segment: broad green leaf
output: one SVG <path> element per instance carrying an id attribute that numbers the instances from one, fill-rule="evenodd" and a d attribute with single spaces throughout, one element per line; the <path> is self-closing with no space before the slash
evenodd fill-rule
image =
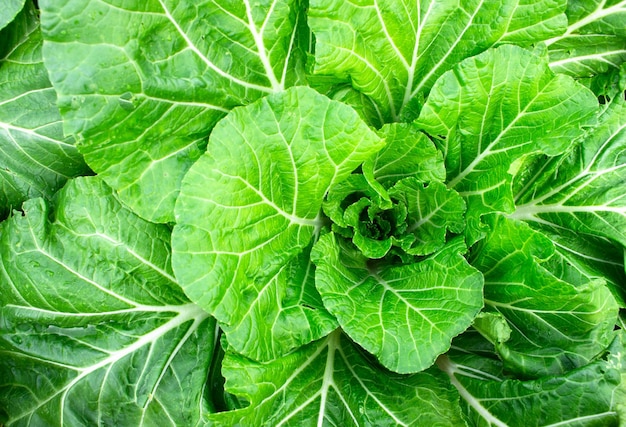
<path id="1" fill-rule="evenodd" d="M 30 2 L 11 24 L 0 32 L 0 219 L 4 218 L 12 209 L 19 209 L 23 201 L 36 197 L 51 197 L 70 178 L 87 172 L 87 168 L 74 146 L 74 140 L 63 136 L 61 119 L 56 103 L 56 95 L 51 85 L 41 57 L 42 39 L 35 10 Z"/>
<path id="2" fill-rule="evenodd" d="M 464 243 L 458 239 L 450 243 L 440 251 L 418 263 L 403 265 L 374 264 L 341 238 L 330 233 L 321 237 L 312 250 L 311 258 L 316 265 L 316 284 L 325 306 L 336 318 L 347 335 L 377 358 L 386 368 L 399 373 L 419 372 L 431 366 L 437 357 L 449 349 L 452 338 L 467 329 L 482 306 L 482 275 L 467 263 L 462 255 L 465 248 Z"/>
<path id="3" fill-rule="evenodd" d="M 364 162 L 362 166 L 363 173 L 371 183 L 375 180 L 387 189 L 403 178 L 412 177 L 424 182 L 436 181 L 445 181 L 446 175 L 442 153 L 438 151 L 431 140 L 413 123 L 394 123 L 383 126 L 377 133 L 386 140 L 386 146 L 372 157 Z"/>
<path id="4" fill-rule="evenodd" d="M 241 410 L 212 414 L 209 419 L 215 426 L 290 426 L 329 425 L 346 427 L 371 425 L 376 426 L 430 426 L 445 427 L 466 425 L 460 413 L 459 396 L 441 372 L 434 368 L 414 375 L 404 376 L 390 373 L 376 364 L 338 330 L 322 340 L 310 344 L 278 360 L 265 363 L 254 362 L 233 352 L 227 352 L 223 367 L 228 391 L 249 401 L 250 406 Z"/>
<path id="5" fill-rule="evenodd" d="M 14 20 L 18 14 L 24 7 L 26 0 L 4 0 L 2 5 L 2 9 L 0 12 L 0 30 L 4 28 Z"/>
<path id="6" fill-rule="evenodd" d="M 536 227 L 542 234 L 550 239 L 555 246 L 556 251 L 553 257 L 545 263 L 546 268 L 556 276 L 571 283 L 582 283 L 592 280 L 604 280 L 607 286 L 613 295 L 620 308 L 626 308 L 626 289 L 624 285 L 626 277 L 623 258 L 623 247 L 602 239 L 595 239 L 590 236 L 584 236 L 564 229 L 552 230 L 546 227 Z"/>
<path id="7" fill-rule="evenodd" d="M 385 121 L 398 121 L 405 108 L 428 93 L 439 76 L 463 59 L 484 51 L 502 38 L 528 44 L 561 34 L 565 26 L 565 19 L 559 17 L 563 12 L 565 2 L 543 1 L 542 5 L 545 9 L 527 7 L 524 1 L 507 0 L 496 3 L 478 0 L 464 1 L 444 1 L 422 0 L 418 1 L 366 0 L 351 2 L 340 0 L 311 0 L 308 21 L 316 37 L 315 56 L 315 72 L 342 77 L 349 76 L 354 86 L 375 101 Z M 521 18 L 530 9 L 532 15 Z M 555 19 L 563 23 L 555 26 Z"/>
<path id="8" fill-rule="evenodd" d="M 140 219 L 124 207 L 100 179 L 93 177 L 69 181 L 51 207 L 42 199 L 31 199 L 24 204 L 25 216 L 17 215 L 2 223 L 0 230 L 0 406 L 8 415 L 8 426 L 116 425 L 193 425 L 201 423 L 211 409 L 209 391 L 205 396 L 205 385 L 216 339 L 216 324 L 202 309 L 188 301 L 174 279 L 170 266 L 169 229 Z"/>
<path id="9" fill-rule="evenodd" d="M 448 187 L 456 190 L 467 200 L 468 245 L 472 244 L 482 237 L 484 228 L 480 221 L 481 215 L 492 212 L 513 212 L 514 206 L 511 185 L 512 176 L 525 156 L 541 153 L 553 156 L 564 152 L 575 140 L 583 135 L 583 127 L 595 121 L 597 103 L 593 93 L 567 76 L 553 74 L 548 67 L 547 58 L 541 50 L 533 52 L 511 45 L 505 45 L 466 60 L 442 76 L 435 85 L 417 121 L 422 128 L 436 139 L 436 143 L 444 155 L 448 179 Z"/>
<path id="10" fill-rule="evenodd" d="M 559 229 L 563 228 L 571 230 L 578 234 L 588 234 L 613 240 L 626 246 L 626 183 L 623 176 L 626 170 L 626 101 L 617 97 L 600 118 L 600 123 L 583 141 L 567 154 L 550 160 L 539 168 L 535 168 L 534 175 L 528 178 L 516 196 L 516 207 L 511 217 L 534 222 L 541 226 Z"/>
<path id="11" fill-rule="evenodd" d="M 176 208 L 176 224 L 173 235 L 174 269 L 188 296 L 217 318 L 235 350 L 257 360 L 270 360 L 306 343 L 324 336 L 336 327 L 336 323 L 319 302 L 305 297 L 316 293 L 310 280 L 313 270 L 307 259 L 298 255 L 311 245 L 322 226 L 321 207 L 323 199 L 330 187 L 344 179 L 368 157 L 384 144 L 352 109 L 304 87 L 297 87 L 265 98 L 249 106 L 236 109 L 217 125 L 211 135 L 207 151 L 185 176 Z"/>
<path id="12" fill-rule="evenodd" d="M 612 345 L 608 354 L 580 368 L 559 376 L 548 376 L 533 380 L 506 379 L 495 375 L 488 368 L 491 362 L 483 358 L 487 363 L 477 364 L 476 359 L 470 364 L 466 364 L 464 358 L 458 359 L 454 356 L 443 356 L 438 359 L 438 365 L 448 376 L 461 395 L 465 411 L 472 425 L 479 427 L 578 426 L 613 426 L 617 427 L 623 420 L 623 402 L 619 393 L 623 391 L 626 368 L 623 345 L 619 336 Z"/>
<path id="13" fill-rule="evenodd" d="M 185 1 L 159 0 L 101 1 L 79 0 L 41 0 L 42 26 L 45 40 L 44 57 L 53 84 L 58 94 L 66 132 L 80 139 L 79 148 L 89 165 L 118 192 L 123 201 L 144 218 L 159 222 L 173 222 L 174 206 L 182 178 L 204 149 L 209 132 L 216 122 L 235 106 L 249 103 L 268 93 L 279 91 L 299 81 L 302 67 L 296 53 L 298 21 L 303 19 L 298 0 L 273 0 L 230 2 L 221 0 Z"/>
<path id="14" fill-rule="evenodd" d="M 565 11 L 567 2 L 563 0 L 520 0 L 515 3 L 513 12 L 511 13 L 504 33 L 500 38 L 499 43 L 510 43 L 525 46 L 531 45 L 534 42 L 545 39 L 551 35 L 560 35 L 565 29 L 567 25 L 567 17 L 563 12 Z"/>
<path id="15" fill-rule="evenodd" d="M 545 41 L 549 48 L 551 68 L 555 71 L 578 77 L 585 77 L 595 75 L 619 68 L 626 60 L 626 0 L 569 0 L 567 9 L 568 25 L 564 33 Z"/>
<path id="16" fill-rule="evenodd" d="M 543 261 L 554 256 L 555 249 L 550 240 L 524 223 L 500 217 L 492 222 L 493 230 L 476 251 L 471 264 L 483 272 L 485 278 L 484 301 L 487 310 L 501 313 L 512 328 L 510 339 L 495 345 L 506 369 L 526 377 L 549 375 L 559 375 L 588 363 L 605 349 L 611 341 L 619 307 L 602 279 L 570 284 L 556 276 L 543 265 Z"/>
<path id="17" fill-rule="evenodd" d="M 440 249 L 444 246 L 448 232 L 457 233 L 463 233 L 465 226 L 464 214 L 466 207 L 464 200 L 455 190 L 446 188 L 445 184 L 435 181 L 426 184 L 414 178 L 404 178 L 388 191 L 391 197 L 406 206 L 406 234 L 415 237 L 402 248 L 411 255 L 428 255 Z"/>

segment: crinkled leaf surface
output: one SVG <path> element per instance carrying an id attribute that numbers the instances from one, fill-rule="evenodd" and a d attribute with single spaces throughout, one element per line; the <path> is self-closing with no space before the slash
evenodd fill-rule
<path id="1" fill-rule="evenodd" d="M 377 133 L 387 142 L 386 146 L 372 157 L 364 162 L 362 169 L 363 173 L 371 184 L 375 180 L 387 189 L 403 178 L 413 177 L 423 182 L 429 182 L 433 180 L 444 181 L 446 177 L 446 173 L 442 153 L 438 151 L 433 143 L 425 134 L 421 132 L 415 123 L 392 123 L 382 127 Z"/>
<path id="2" fill-rule="evenodd" d="M 8 414 L 9 424 L 18 426 L 53 425 L 194 425 L 200 422 L 212 408 L 204 389 L 216 339 L 215 322 L 197 306 L 189 302 L 175 281 L 170 268 L 169 229 L 142 220 L 123 207 L 102 180 L 92 177 L 70 181 L 51 207 L 42 199 L 32 199 L 24 204 L 25 216 L 17 215 L 4 222 L 0 229 L 0 380 L 0 407 Z"/>
<path id="3" fill-rule="evenodd" d="M 551 68 L 555 71 L 579 77 L 585 77 L 595 75 L 619 68 L 626 60 L 626 0 L 570 0 L 566 11 L 569 23 L 566 30 L 563 34 L 545 41 L 549 47 Z"/>
<path id="4" fill-rule="evenodd" d="M 482 271 L 485 277 L 484 296 L 486 309 L 501 313 L 512 328 L 510 339 L 495 346 L 507 370 L 526 376 L 559 375 L 588 363 L 605 349 L 611 341 L 619 308 L 603 280 L 599 279 L 571 284 L 557 277 L 541 265 L 542 261 L 554 256 L 554 248 L 549 239 L 520 222 L 500 217 L 494 220 L 493 229 L 472 261 L 472 265 Z"/>
<path id="5" fill-rule="evenodd" d="M 0 13 L 0 30 L 7 26 L 7 25 L 13 21 L 18 14 L 24 7 L 26 0 L 5 0 L 2 5 L 3 9 Z"/>
<path id="6" fill-rule="evenodd" d="M 308 247 L 321 228 L 321 203 L 329 188 L 346 177 L 366 158 L 382 147 L 383 142 L 359 117 L 353 109 L 304 87 L 297 87 L 265 98 L 249 106 L 236 109 L 217 125 L 211 135 L 207 151 L 185 177 L 176 209 L 177 224 L 173 232 L 174 270 L 189 297 L 211 313 L 220 321 L 231 345 L 238 351 L 258 360 L 270 360 L 308 342 L 322 337 L 336 327 L 334 319 L 327 314 L 319 302 L 307 300 L 304 296 L 316 292 L 307 278 L 312 271 L 307 258 L 299 259 L 299 254 Z M 307 275 L 294 272 L 307 270 Z"/>
<path id="7" fill-rule="evenodd" d="M 315 71 L 319 73 L 350 77 L 354 86 L 375 101 L 385 121 L 397 121 L 406 105 L 418 95 L 424 96 L 432 87 L 436 79 L 462 59 L 482 52 L 502 38 L 529 43 L 560 35 L 564 29 L 565 21 L 562 17 L 565 2 L 542 2 L 541 6 L 546 7 L 540 14 L 534 14 L 532 20 L 519 18 L 528 10 L 528 3 L 508 0 L 495 3 L 478 0 L 466 1 L 444 1 L 422 0 L 418 1 L 372 0 L 349 2 L 341 0 L 310 0 L 309 22 L 316 38 Z M 563 24 L 554 25 L 555 18 Z"/>
<path id="8" fill-rule="evenodd" d="M 468 59 L 443 76 L 435 85 L 417 121 L 422 128 L 436 139 L 436 143 L 444 153 L 449 187 L 457 190 L 467 200 L 468 244 L 472 244 L 481 237 L 480 215 L 491 212 L 510 212 L 514 210 L 511 178 L 518 162 L 525 156 L 540 152 L 550 155 L 562 154 L 583 132 L 583 126 L 595 120 L 597 104 L 593 93 L 567 76 L 553 74 L 548 67 L 547 58 L 541 50 L 533 52 L 511 45 L 505 45 Z"/>
<path id="9" fill-rule="evenodd" d="M 231 2 L 221 0 L 189 1 L 154 0 L 108 1 L 41 0 L 42 26 L 45 38 L 44 55 L 51 79 L 58 94 L 66 132 L 81 139 L 80 149 L 89 165 L 117 190 L 124 201 L 143 217 L 160 222 L 171 222 L 174 218 L 173 210 L 182 177 L 202 152 L 210 129 L 232 107 L 248 103 L 268 93 L 281 90 L 299 80 L 294 51 L 300 13 L 299 2 L 292 0 L 274 0 Z"/>
<path id="10" fill-rule="evenodd" d="M 620 426 L 622 419 L 618 411 L 623 410 L 620 392 L 623 392 L 624 382 L 620 377 L 626 367 L 624 360 L 624 348 L 620 338 L 617 338 L 605 356 L 582 367 L 560 376 L 548 376 L 533 380 L 508 379 L 496 374 L 492 368 L 495 363 L 485 357 L 467 357 L 467 352 L 460 352 L 450 356 L 443 356 L 438 361 L 438 366 L 449 375 L 451 381 L 459 391 L 465 411 L 472 425 L 483 427 L 571 426 Z"/>
<path id="11" fill-rule="evenodd" d="M 467 263 L 461 253 L 465 250 L 464 243 L 457 238 L 440 251 L 420 262 L 404 265 L 374 265 L 357 250 L 341 238 L 330 233 L 321 237 L 314 247 L 311 257 L 316 265 L 316 285 L 321 295 L 325 306 L 337 319 L 343 330 L 357 343 L 376 356 L 385 367 L 399 373 L 417 372 L 430 367 L 438 356 L 449 349 L 452 338 L 465 330 L 482 307 L 482 275 Z"/>
<path id="12" fill-rule="evenodd" d="M 505 32 L 501 37 L 499 43 L 510 43 L 527 46 L 538 40 L 544 40 L 552 34 L 559 35 L 563 32 L 567 25 L 567 16 L 563 13 L 566 9 L 567 0 L 520 0 L 515 3 L 513 11 L 509 17 Z"/>
<path id="13" fill-rule="evenodd" d="M 516 196 L 516 207 L 512 217 L 535 222 L 540 225 L 552 228 L 564 228 L 580 233 L 585 233 L 614 240 L 626 246 L 626 184 L 624 177 L 626 170 L 626 102 L 621 98 L 616 98 L 602 116 L 598 125 L 584 140 L 569 153 L 551 160 L 541 167 L 534 170 L 534 175 L 528 178 Z"/>
<path id="14" fill-rule="evenodd" d="M 42 41 L 35 10 L 30 2 L 11 24 L 0 32 L 0 218 L 4 218 L 11 210 L 20 208 L 23 201 L 35 197 L 51 197 L 69 178 L 87 172 L 87 168 L 75 147 L 73 138 L 64 138 L 60 115 L 56 105 L 56 95 L 50 83 L 41 55 Z M 4 16 L 4 9 L 0 15 Z"/>
<path id="15" fill-rule="evenodd" d="M 406 234 L 414 235 L 414 240 L 402 248 L 412 255 L 428 255 L 442 248 L 445 244 L 448 231 L 459 234 L 463 232 L 465 227 L 464 215 L 466 207 L 464 200 L 455 190 L 447 188 L 443 183 L 436 181 L 426 184 L 414 178 L 405 178 L 397 183 L 389 192 L 390 196 L 404 203 L 407 209 L 406 221 L 407 225 Z"/>
<path id="16" fill-rule="evenodd" d="M 217 426 L 245 425 L 250 426 L 285 426 L 330 425 L 352 427 L 368 425 L 379 426 L 421 426 L 425 425 L 441 427 L 466 425 L 460 413 L 459 396 L 441 372 L 434 368 L 414 375 L 404 376 L 390 373 L 377 365 L 345 336 L 337 331 L 324 338 L 275 361 L 264 363 L 254 362 L 233 352 L 227 352 L 223 367 L 228 391 L 249 401 L 251 406 L 240 410 L 210 415 L 210 421 Z"/>

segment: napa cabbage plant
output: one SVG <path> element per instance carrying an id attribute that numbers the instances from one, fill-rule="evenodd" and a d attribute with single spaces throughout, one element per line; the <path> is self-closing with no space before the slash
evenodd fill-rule
<path id="1" fill-rule="evenodd" d="M 618 426 L 626 423 L 626 268 L 626 1 L 529 0 L 475 1 L 206 0 L 201 2 L 161 0 L 31 0 L 10 2 L 0 14 L 0 311 L 0 426 L 158 425 L 265 426 L 307 425 L 378 426 Z"/>

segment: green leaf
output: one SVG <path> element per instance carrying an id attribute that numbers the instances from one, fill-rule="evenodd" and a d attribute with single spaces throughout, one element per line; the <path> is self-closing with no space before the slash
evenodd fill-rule
<path id="1" fill-rule="evenodd" d="M 51 197 L 70 178 L 87 172 L 87 168 L 74 146 L 74 139 L 64 137 L 60 115 L 56 105 L 56 95 L 51 85 L 41 57 L 42 39 L 36 12 L 30 2 L 11 24 L 0 32 L 0 219 L 4 218 L 11 210 L 20 208 L 23 201 L 36 197 Z"/>
<path id="2" fill-rule="evenodd" d="M 182 179 L 188 169 L 201 155 L 211 128 L 234 106 L 245 104 L 298 82 L 302 73 L 297 45 L 298 20 L 303 19 L 296 0 L 268 0 L 236 3 L 159 0 L 133 0 L 124 2 L 123 7 L 113 2 L 81 0 L 41 0 L 42 26 L 45 39 L 44 58 L 57 94 L 66 132 L 80 139 L 80 149 L 89 165 L 119 193 L 122 200 L 143 217 L 158 222 L 173 222 L 174 205 Z"/>
<path id="3" fill-rule="evenodd" d="M 376 264 L 364 257 L 346 242 L 331 233 L 322 236 L 313 249 L 311 257 L 316 266 L 316 284 L 325 306 L 336 318 L 347 335 L 377 358 L 388 369 L 401 373 L 419 372 L 431 366 L 437 357 L 449 349 L 452 338 L 465 330 L 482 307 L 482 275 L 467 263 L 461 253 L 465 250 L 464 243 L 458 239 L 450 243 L 440 251 L 418 263 L 403 265 Z"/>
<path id="4" fill-rule="evenodd" d="M 43 199 L 31 199 L 24 204 L 25 216 L 17 215 L 0 225 L 0 405 L 8 414 L 8 425 L 22 426 L 45 425 L 193 425 L 201 421 L 211 409 L 210 395 L 204 391 L 216 337 L 215 322 L 197 306 L 188 301 L 174 279 L 170 266 L 169 229 L 140 219 L 124 207 L 100 179 L 93 177 L 71 180 L 50 207 Z"/>
<path id="5" fill-rule="evenodd" d="M 531 52 L 515 46 L 505 45 L 464 61 L 439 79 L 432 91 L 417 122 L 425 131 L 436 138 L 435 142 L 444 154 L 449 187 L 458 191 L 467 201 L 468 244 L 471 245 L 482 237 L 485 230 L 480 221 L 481 215 L 492 212 L 513 212 L 514 208 L 511 180 L 522 159 L 532 154 L 543 153 L 553 156 L 564 152 L 575 140 L 583 135 L 583 127 L 595 121 L 597 103 L 593 93 L 567 76 L 553 74 L 548 68 L 547 59 L 540 50 Z"/>
<path id="6" fill-rule="evenodd" d="M 389 192 L 390 196 L 406 206 L 407 211 L 406 220 L 407 227 L 405 233 L 414 237 L 407 245 L 403 245 L 403 249 L 408 253 L 414 255 L 428 255 L 442 248 L 445 244 L 448 231 L 459 234 L 463 232 L 465 227 L 464 215 L 466 206 L 464 201 L 455 190 L 446 188 L 445 184 L 435 181 L 425 184 L 414 178 L 405 178 L 392 187 Z"/>
<path id="7" fill-rule="evenodd" d="M 569 0 L 567 9 L 568 25 L 564 33 L 545 41 L 549 48 L 551 68 L 556 72 L 564 73 L 577 77 L 586 77 L 604 73 L 613 69 L 618 69 L 626 60 L 626 0 Z"/>
<path id="8" fill-rule="evenodd" d="M 3 3 L 3 9 L 0 15 L 0 31 L 4 28 L 14 20 L 18 14 L 24 7 L 26 0 L 5 0 Z"/>
<path id="9" fill-rule="evenodd" d="M 429 182 L 434 180 L 445 181 L 446 173 L 442 153 L 438 151 L 433 143 L 425 134 L 421 132 L 416 124 L 393 123 L 384 126 L 377 132 L 386 142 L 386 146 L 372 157 L 364 162 L 362 166 L 363 173 L 372 185 L 375 180 L 386 188 L 390 188 L 398 181 L 404 178 L 413 177 L 424 182 Z"/>
<path id="10" fill-rule="evenodd" d="M 227 390 L 250 401 L 250 406 L 241 410 L 212 414 L 209 419 L 216 426 L 244 425 L 249 426 L 277 426 L 330 425 L 352 427 L 368 425 L 381 426 L 421 426 L 425 425 L 441 427 L 466 425 L 460 413 L 459 396 L 442 373 L 435 369 L 408 376 L 393 374 L 381 368 L 337 330 L 322 340 L 313 343 L 275 361 L 264 363 L 255 362 L 228 351 L 223 366 Z"/>
<path id="11" fill-rule="evenodd" d="M 461 395 L 466 413 L 472 425 L 480 427 L 576 426 L 616 426 L 622 421 L 623 411 L 623 404 L 619 394 L 624 388 L 623 378 L 626 368 L 623 357 L 624 351 L 622 340 L 618 336 L 607 355 L 584 366 L 560 376 L 548 376 L 533 380 L 508 379 L 496 376 L 486 368 L 492 363 L 483 357 L 483 364 L 465 363 L 466 358 L 461 358 L 442 356 L 437 364 L 448 376 Z"/>
<path id="12" fill-rule="evenodd" d="M 550 240 L 521 222 L 499 217 L 492 222 L 493 230 L 474 255 L 471 264 L 483 272 L 485 278 L 484 300 L 487 311 L 500 312 L 511 326 L 510 340 L 496 344 L 496 348 L 507 370 L 526 377 L 549 375 L 559 375 L 588 363 L 607 348 L 613 337 L 613 329 L 617 319 L 618 306 L 603 280 L 598 279 L 585 282 L 569 283 L 557 277 L 543 265 L 544 261 L 554 256 L 555 250 Z"/>
<path id="13" fill-rule="evenodd" d="M 349 76 L 354 86 L 375 101 L 385 121 L 398 121 L 404 107 L 428 93 L 438 78 L 462 59 L 482 52 L 503 38 L 528 44 L 562 34 L 566 21 L 558 16 L 563 12 L 565 1 L 541 3 L 547 10 L 520 18 L 529 9 L 517 1 L 509 0 L 493 3 L 475 0 L 461 2 L 424 0 L 417 1 L 365 0 L 357 2 L 347 2 L 340 0 L 311 0 L 308 21 L 316 37 L 315 58 L 315 72 L 342 77 Z M 562 24 L 554 25 L 555 19 Z"/>
<path id="14" fill-rule="evenodd" d="M 510 16 L 504 33 L 500 38 L 499 43 L 509 43 L 524 46 L 528 46 L 539 40 L 544 40 L 552 35 L 561 35 L 567 25 L 567 16 L 563 13 L 566 9 L 567 1 L 563 0 L 520 0 L 515 3 L 514 9 Z"/>
<path id="15" fill-rule="evenodd" d="M 516 208 L 511 217 L 534 222 L 542 226 L 559 229 L 565 228 L 579 234 L 588 234 L 613 240 L 626 246 L 626 184 L 623 179 L 626 168 L 626 101 L 617 97 L 600 118 L 600 122 L 583 141 L 567 154 L 550 160 L 534 170 L 534 174 L 526 179 L 525 183 L 516 196 Z"/>
<path id="16" fill-rule="evenodd" d="M 351 108 L 327 98 L 308 88 L 299 87 L 266 97 L 254 104 L 236 109 L 217 125 L 211 135 L 207 151 L 185 177 L 176 209 L 177 223 L 173 232 L 174 270 L 189 297 L 211 313 L 219 320 L 232 346 L 238 351 L 256 360 L 270 360 L 306 343 L 324 336 L 336 327 L 336 322 L 320 305 L 307 302 L 302 295 L 316 293 L 311 281 L 305 280 L 312 271 L 307 258 L 298 255 L 309 247 L 322 226 L 321 207 L 323 199 L 330 188 L 344 179 L 366 158 L 382 147 L 383 143 Z"/>

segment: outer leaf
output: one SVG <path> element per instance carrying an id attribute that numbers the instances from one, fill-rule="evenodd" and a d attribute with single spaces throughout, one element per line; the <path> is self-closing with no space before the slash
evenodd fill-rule
<path id="1" fill-rule="evenodd" d="M 282 90 L 297 80 L 296 60 L 293 56 L 300 5 L 296 0 L 274 0 L 231 2 L 221 0 L 185 1 L 160 0 L 102 1 L 41 0 L 42 26 L 46 40 L 44 54 L 53 84 L 59 95 L 59 103 L 64 119 L 66 132 L 81 138 L 80 149 L 91 167 L 120 193 L 120 198 L 143 217 L 160 222 L 174 221 L 173 209 L 182 177 L 202 152 L 210 129 L 232 107 L 250 102 L 270 92 Z"/>
<path id="2" fill-rule="evenodd" d="M 466 1 L 444 1 L 422 0 L 418 1 L 366 0 L 355 2 L 347 2 L 340 0 L 311 0 L 310 4 L 309 23 L 316 37 L 315 72 L 350 77 L 355 87 L 371 97 L 377 104 L 385 121 L 397 121 L 404 107 L 428 93 L 438 77 L 464 58 L 480 53 L 501 39 L 509 37 L 518 42 L 530 43 L 558 35 L 565 29 L 553 25 L 554 17 L 563 12 L 564 1 L 542 3 L 548 9 L 526 17 L 523 23 L 519 14 L 529 10 L 512 0 L 493 3 L 478 0 Z"/>
<path id="3" fill-rule="evenodd" d="M 300 87 L 267 97 L 252 105 L 234 110 L 212 132 L 207 152 L 191 169 L 185 178 L 176 210 L 178 220 L 173 233 L 174 268 L 187 294 L 220 321 L 231 345 L 238 351 L 258 360 L 270 360 L 306 343 L 322 337 L 337 326 L 320 304 L 307 301 L 304 295 L 316 292 L 307 278 L 312 271 L 308 261 L 297 258 L 299 253 L 309 246 L 322 225 L 320 214 L 322 201 L 329 188 L 346 177 L 366 158 L 382 146 L 382 141 L 361 120 L 353 109 L 318 94 L 311 89 Z"/>
<path id="4" fill-rule="evenodd" d="M 463 242 L 457 239 L 435 254 L 419 263 L 397 266 L 373 265 L 356 250 L 331 233 L 321 237 L 314 247 L 311 256 L 316 265 L 316 285 L 321 294 L 325 306 L 337 319 L 345 332 L 362 347 L 374 354 L 385 367 L 399 373 L 417 372 L 430 367 L 438 356 L 448 350 L 452 338 L 467 329 L 482 306 L 482 275 L 467 263 L 461 253 L 465 248 Z"/>
<path id="5" fill-rule="evenodd" d="M 594 121 L 597 108 L 594 94 L 565 75 L 553 75 L 547 65 L 547 58 L 538 51 L 534 53 L 515 46 L 506 45 L 463 61 L 458 67 L 442 76 L 433 89 L 417 122 L 426 132 L 438 138 L 436 142 L 444 154 L 448 176 L 448 187 L 456 189 L 467 201 L 468 241 L 470 245 L 481 237 L 480 215 L 490 212 L 512 212 L 514 208 L 511 187 L 511 176 L 522 157 L 541 152 L 550 155 L 562 154 L 583 132 L 582 127 Z"/>
<path id="6" fill-rule="evenodd" d="M 626 289 L 624 285 L 626 278 L 623 257 L 623 247 L 614 244 L 603 239 L 595 239 L 562 229 L 550 230 L 544 227 L 536 227 L 540 232 L 554 243 L 556 251 L 554 256 L 546 263 L 545 267 L 556 276 L 571 283 L 583 283 L 593 280 L 604 280 L 620 308 L 626 308 Z"/>
<path id="7" fill-rule="evenodd" d="M 534 41 L 543 40 L 551 34 L 560 35 L 567 26 L 567 18 L 564 12 L 568 1 L 556 0 L 521 0 L 516 2 L 513 12 L 510 16 L 508 22 L 506 29 L 499 42 L 511 43 L 526 46 L 530 45 Z"/>
<path id="8" fill-rule="evenodd" d="M 623 355 L 624 349 L 620 339 L 616 339 L 610 353 L 604 357 L 578 369 L 561 376 L 551 376 L 529 381 L 499 378 L 484 368 L 489 366 L 490 360 L 481 366 L 474 363 L 467 365 L 463 359 L 457 362 L 455 357 L 442 356 L 438 361 L 438 366 L 449 375 L 451 381 L 459 391 L 465 403 L 465 410 L 474 426 L 482 427 L 575 426 L 597 427 L 617 426 L 622 420 L 622 414 L 618 416 L 622 402 L 619 393 L 624 385 L 621 378 L 626 370 Z"/>
<path id="9" fill-rule="evenodd" d="M 374 364 L 349 340 L 336 331 L 323 340 L 311 344 L 276 361 L 265 363 L 257 363 L 229 351 L 224 361 L 224 372 L 227 390 L 250 401 L 250 406 L 241 410 L 210 415 L 210 420 L 217 426 L 243 425 L 248 426 L 298 426 L 309 425 L 362 426 L 366 425 L 385 426 L 421 426 L 425 425 L 442 427 L 466 425 L 460 414 L 458 403 L 459 397 L 443 375 L 435 369 L 408 376 L 393 375 Z"/>
<path id="10" fill-rule="evenodd" d="M 56 104 L 56 96 L 49 80 L 41 58 L 42 39 L 35 11 L 31 1 L 9 26 L 0 32 L 0 220 L 13 209 L 20 208 L 23 201 L 35 197 L 50 197 L 71 177 L 85 173 L 87 168 L 74 146 L 74 139 L 64 137 L 59 113 Z M 6 7 L 11 8 L 14 2 L 10 2 Z M 5 16 L 3 10 L 0 15 Z"/>
<path id="11" fill-rule="evenodd" d="M 525 187 L 520 190 L 516 197 L 517 205 L 512 217 L 534 222 L 552 228 L 566 228 L 579 234 L 584 233 L 614 240 L 626 246 L 626 184 L 623 179 L 626 168 L 626 102 L 622 99 L 617 98 L 603 115 L 597 128 L 579 145 L 566 155 L 553 159 L 534 171 L 534 175 L 526 180 Z"/>
<path id="12" fill-rule="evenodd" d="M 554 71 L 566 73 L 573 76 L 584 77 L 596 75 L 614 69 L 618 69 L 626 60 L 626 0 L 569 0 L 567 9 L 568 23 L 567 29 L 563 34 L 546 41 L 550 54 L 550 66 Z"/>
<path id="13" fill-rule="evenodd" d="M 215 342 L 215 323 L 196 305 L 189 303 L 174 280 L 169 264 L 169 228 L 144 222 L 122 206 L 109 189 L 97 177 L 73 180 L 62 190 L 55 205 L 50 209 L 42 199 L 30 200 L 24 204 L 25 216 L 15 216 L 3 223 L 0 233 L 0 406 L 9 416 L 8 424 L 17 426 L 56 425 L 194 425 L 200 422 L 211 408 L 204 390 Z"/>
<path id="14" fill-rule="evenodd" d="M 548 239 L 525 224 L 503 218 L 494 221 L 493 230 L 472 261 L 472 265 L 482 271 L 485 277 L 484 299 L 487 310 L 500 312 L 507 320 L 512 330 L 510 339 L 495 346 L 507 369 L 523 376 L 559 375 L 588 363 L 605 349 L 613 338 L 613 331 L 618 311 L 617 304 L 603 281 L 599 280 L 571 284 L 556 277 L 541 265 L 541 261 L 554 256 L 554 247 Z"/>
<path id="15" fill-rule="evenodd" d="M 0 30 L 5 27 L 15 19 L 18 14 L 24 7 L 26 0 L 5 0 L 3 3 L 3 8 L 0 14 Z"/>

